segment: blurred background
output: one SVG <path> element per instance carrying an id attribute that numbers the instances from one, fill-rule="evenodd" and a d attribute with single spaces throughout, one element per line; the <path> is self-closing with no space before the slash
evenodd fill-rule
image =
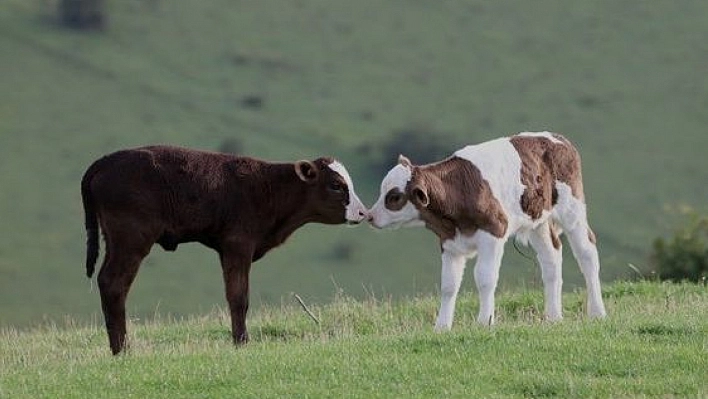
<path id="1" fill-rule="evenodd" d="M 358 194 L 368 206 L 376 200 L 380 180 L 402 152 L 418 164 L 440 159 L 462 146 L 522 131 L 548 130 L 562 133 L 575 142 L 583 157 L 590 222 L 598 236 L 604 282 L 650 272 L 653 240 L 669 234 L 687 213 L 706 211 L 708 192 L 708 2 L 699 0 L 674 2 L 605 1 L 352 0 L 3 0 L 0 4 L 0 325 L 24 327 L 61 319 L 101 320 L 97 285 L 84 277 L 85 235 L 79 185 L 84 170 L 96 158 L 121 148 L 164 143 L 286 161 L 332 154 L 344 163 L 352 174 Z M 311 302 L 327 302 L 340 291 L 350 296 L 400 299 L 438 290 L 440 268 L 438 240 L 426 229 L 375 231 L 368 227 L 308 225 L 252 267 L 252 307 L 292 301 L 292 292 Z M 217 254 L 197 244 L 185 244 L 172 254 L 156 246 L 144 263 L 128 299 L 129 314 L 139 319 L 157 314 L 188 315 L 226 306 Z M 508 245 L 502 269 L 500 288 L 540 287 L 539 268 Z M 565 255 L 564 277 L 567 291 L 584 286 L 571 254 Z M 470 266 L 462 289 L 474 290 Z"/>

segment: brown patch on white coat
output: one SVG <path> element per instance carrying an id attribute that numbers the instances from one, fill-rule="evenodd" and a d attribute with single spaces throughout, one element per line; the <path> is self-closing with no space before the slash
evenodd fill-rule
<path id="1" fill-rule="evenodd" d="M 454 156 L 441 162 L 423 166 L 410 166 L 412 170 L 412 179 L 406 188 L 407 196 L 420 213 L 420 217 L 428 228 L 435 232 L 442 242 L 453 238 L 459 233 L 472 236 L 478 229 L 482 229 L 497 237 L 503 237 L 507 228 L 507 220 L 500 203 L 494 196 L 488 183 L 483 179 L 479 170 L 466 160 Z"/>
<path id="2" fill-rule="evenodd" d="M 574 197 L 583 202 L 585 201 L 583 188 L 580 155 L 572 144 L 564 137 L 558 134 L 553 134 L 551 139 L 543 139 L 530 135 L 519 135 L 511 137 L 509 141 L 516 149 L 522 161 L 521 176 L 522 184 L 526 187 L 521 199 L 521 208 L 533 219 L 539 219 L 544 211 L 550 211 L 557 202 L 558 193 L 554 183 L 561 182 L 569 186 Z M 556 248 L 560 248 L 560 242 L 551 225 L 550 232 Z M 596 243 L 594 233 L 588 229 L 588 236 L 592 243 Z"/>

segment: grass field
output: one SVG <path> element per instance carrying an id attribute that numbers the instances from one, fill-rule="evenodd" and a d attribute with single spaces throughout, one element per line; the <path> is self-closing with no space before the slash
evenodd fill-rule
<path id="1" fill-rule="evenodd" d="M 180 320 L 156 318 L 150 321 L 135 321 L 129 326 L 131 347 L 127 354 L 112 358 L 101 323 L 49 325 L 22 332 L 9 328 L 0 330 L 0 398 L 83 398 L 168 397 L 181 398 L 234 396 L 248 398 L 290 397 L 397 398 L 481 397 L 518 398 L 541 397 L 575 398 L 660 397 L 702 398 L 708 395 L 706 372 L 708 366 L 708 291 L 702 285 L 621 282 L 606 287 L 603 294 L 609 310 L 609 319 L 592 322 L 583 317 L 583 295 L 579 292 L 564 295 L 565 321 L 551 325 L 540 320 L 541 298 L 537 290 L 510 291 L 498 297 L 499 323 L 492 328 L 477 327 L 473 321 L 477 303 L 472 295 L 463 296 L 458 304 L 456 324 L 450 333 L 436 334 L 431 331 L 438 300 L 429 296 L 401 301 L 370 297 L 363 302 L 344 296 L 325 306 L 311 306 L 321 324 L 317 325 L 296 306 L 264 307 L 249 315 L 252 342 L 241 348 L 232 347 L 226 315 L 217 309 L 207 316 Z"/>
<path id="2" fill-rule="evenodd" d="M 188 1 L 107 0 L 108 25 L 103 32 L 83 33 L 65 29 L 56 22 L 56 0 L 3 0 L 0 4 L 0 325 L 26 326 L 67 316 L 85 321 L 100 309 L 97 294 L 83 278 L 84 232 L 78 185 L 87 164 L 109 151 L 150 143 L 166 143 L 216 150 L 229 140 L 238 140 L 244 153 L 272 160 L 293 160 L 324 154 L 336 155 L 348 166 L 364 203 L 374 203 L 382 173 L 369 168 L 379 158 L 378 149 L 397 129 L 416 129 L 448 144 L 450 153 L 460 145 L 526 130 L 560 131 L 576 142 L 583 155 L 590 220 L 599 238 L 604 281 L 629 274 L 628 262 L 646 269 L 651 241 L 673 228 L 677 216 L 666 210 L 690 208 L 707 213 L 708 182 L 708 79 L 704 78 L 708 57 L 708 1 L 654 2 L 466 1 L 362 1 L 322 0 L 235 2 L 230 0 Z M 423 230 L 378 233 L 367 228 L 307 227 L 256 265 L 253 271 L 253 304 L 276 304 L 295 291 L 313 302 L 327 303 L 339 289 L 361 299 L 370 292 L 401 297 L 436 291 L 439 278 L 439 252 L 435 236 Z M 201 314 L 224 302 L 217 256 L 195 245 L 185 245 L 174 255 L 155 250 L 146 261 L 129 300 L 134 313 L 147 318 L 156 307 L 174 316 Z M 502 272 L 503 287 L 538 286 L 538 268 L 509 248 Z M 568 253 L 564 278 L 572 292 L 582 281 Z M 243 105 L 252 96 L 263 100 L 260 109 Z"/>

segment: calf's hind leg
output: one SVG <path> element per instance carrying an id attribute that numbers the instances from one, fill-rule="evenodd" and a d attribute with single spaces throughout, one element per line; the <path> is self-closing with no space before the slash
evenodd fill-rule
<path id="1" fill-rule="evenodd" d="M 590 238 L 594 236 L 589 228 L 584 224 L 579 224 L 574 229 L 567 231 L 568 239 L 573 253 L 580 267 L 586 283 L 587 289 L 587 311 L 589 316 L 595 318 L 601 318 L 607 316 L 602 298 L 599 275 L 600 266 L 598 252 L 595 243 Z"/>
<path id="2" fill-rule="evenodd" d="M 107 247 L 105 259 L 98 276 L 98 284 L 100 292 L 103 313 L 111 350 L 114 355 L 118 354 L 125 348 L 126 340 L 126 313 L 125 306 L 127 295 L 136 275 L 142 260 L 148 253 L 151 245 L 139 245 L 107 236 Z"/>
<path id="3" fill-rule="evenodd" d="M 606 313 L 601 294 L 599 274 L 600 266 L 598 252 L 595 241 L 595 237 L 588 224 L 587 218 L 586 207 L 582 200 L 573 196 L 569 187 L 562 184 L 556 186 L 559 192 L 556 210 L 561 225 L 567 236 L 572 252 L 578 263 L 586 283 L 588 300 L 587 311 L 589 316 L 598 318 L 604 317 Z"/>

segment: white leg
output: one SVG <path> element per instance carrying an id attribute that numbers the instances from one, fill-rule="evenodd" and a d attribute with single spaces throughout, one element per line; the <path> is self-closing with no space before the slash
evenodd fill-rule
<path id="1" fill-rule="evenodd" d="M 454 314 L 456 299 L 461 283 L 464 271 L 466 260 L 464 255 L 454 254 L 449 251 L 444 250 L 442 254 L 441 289 L 441 303 L 435 327 L 437 331 L 449 330 L 452 325 Z"/>
<path id="2" fill-rule="evenodd" d="M 579 265 L 585 280 L 588 294 L 588 314 L 592 317 L 604 317 L 606 313 L 601 294 L 599 275 L 600 266 L 598 253 L 594 240 L 594 236 L 588 226 L 585 204 L 573 196 L 569 186 L 557 182 L 556 187 L 558 191 L 558 202 L 556 210 L 560 222 L 567 235 L 573 254 Z"/>
<path id="3" fill-rule="evenodd" d="M 577 225 L 571 230 L 567 231 L 568 238 L 573 253 L 580 267 L 587 286 L 588 316 L 598 318 L 605 317 L 606 313 L 601 294 L 599 275 L 600 266 L 598 252 L 596 246 L 590 239 L 590 231 L 585 222 Z"/>
<path id="4" fill-rule="evenodd" d="M 494 295 L 498 280 L 505 240 L 499 239 L 483 231 L 479 231 L 475 234 L 479 236 L 477 248 L 477 260 L 474 271 L 475 282 L 478 290 L 480 302 L 480 308 L 477 319 L 477 322 L 483 325 L 492 325 L 494 322 Z"/>
<path id="5" fill-rule="evenodd" d="M 529 237 L 531 245 L 537 253 L 537 258 L 541 269 L 544 288 L 544 315 L 547 320 L 555 321 L 562 319 L 562 306 L 561 302 L 562 288 L 562 250 L 560 246 L 560 241 L 555 242 L 559 247 L 555 248 L 549 223 L 545 223 L 532 231 Z"/>

